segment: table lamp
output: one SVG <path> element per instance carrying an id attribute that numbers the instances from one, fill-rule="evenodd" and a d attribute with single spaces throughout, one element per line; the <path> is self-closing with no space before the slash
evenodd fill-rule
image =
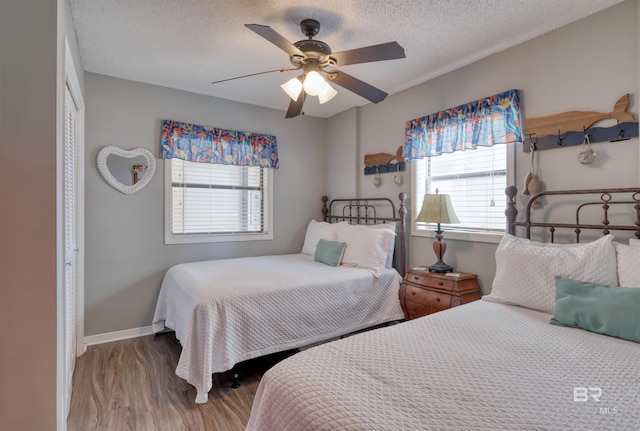
<path id="1" fill-rule="evenodd" d="M 441 273 L 452 272 L 453 268 L 445 263 L 442 258 L 446 250 L 446 243 L 442 241 L 443 235 L 443 231 L 441 228 L 441 223 L 459 223 L 451 202 L 450 196 L 446 194 L 439 194 L 436 188 L 436 194 L 425 194 L 423 204 L 420 212 L 416 220 L 418 222 L 437 223 L 436 239 L 432 245 L 438 259 L 437 263 L 429 267 L 429 271 Z"/>

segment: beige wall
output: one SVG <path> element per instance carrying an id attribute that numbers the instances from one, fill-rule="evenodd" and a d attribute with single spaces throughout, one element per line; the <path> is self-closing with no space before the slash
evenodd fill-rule
<path id="1" fill-rule="evenodd" d="M 307 223 L 312 218 L 321 219 L 322 196 L 325 191 L 325 162 L 326 120 L 305 116 L 290 120 L 284 119 L 284 112 L 90 73 L 85 74 L 86 95 L 85 167 L 86 179 L 85 332 L 86 336 L 150 326 L 162 278 L 168 268 L 178 263 L 245 256 L 300 252 Z M 158 157 L 162 119 L 168 119 L 238 130 L 271 134 L 277 136 L 281 168 L 274 170 L 274 240 L 182 245 L 164 245 L 164 160 L 159 159 L 155 176 L 146 188 L 133 195 L 125 195 L 110 187 L 99 174 L 96 164 L 97 153 L 105 145 L 115 145 L 127 149 L 144 147 Z"/>
<path id="2" fill-rule="evenodd" d="M 331 156 L 331 161 L 327 164 L 326 187 L 329 198 L 333 199 L 353 197 L 357 195 L 357 181 L 359 177 L 359 163 L 357 159 L 357 151 L 353 151 L 358 147 L 357 127 L 359 112 L 359 108 L 355 107 L 348 110 L 328 120 L 327 131 L 326 154 Z"/>
<path id="3" fill-rule="evenodd" d="M 361 108 L 357 125 L 358 142 L 344 141 L 351 146 L 330 153 L 327 164 L 331 166 L 349 150 L 355 155 L 359 164 L 355 183 L 360 196 L 396 196 L 401 191 L 411 192 L 409 170 L 405 175 L 405 182 L 400 188 L 394 184 L 392 174 L 383 175 L 383 185 L 377 189 L 372 183 L 372 177 L 362 175 L 364 155 L 379 152 L 392 152 L 403 143 L 405 121 L 513 88 L 520 89 L 524 117 L 544 116 L 571 110 L 610 111 L 618 98 L 626 93 L 632 93 L 630 110 L 637 115 L 640 86 L 638 78 L 639 49 L 638 40 L 638 0 L 630 0 L 621 4 L 520 45 L 392 96 L 379 105 L 367 105 Z M 537 161 L 540 167 L 539 176 L 546 189 L 609 187 L 631 187 L 640 185 L 638 138 L 622 142 L 593 144 L 598 155 L 595 163 L 587 168 L 576 161 L 579 146 L 540 151 Z M 488 293 L 495 271 L 495 244 L 449 240 L 446 261 L 459 270 L 479 274 L 484 291 Z M 412 237 L 410 241 L 410 265 L 433 264 L 432 238 Z M 516 145 L 516 186 L 521 187 L 529 166 L 529 154 L 522 153 L 522 145 Z M 339 194 L 339 185 L 329 184 L 328 194 Z M 428 28 L 425 35 L 416 32 L 416 37 L 428 38 Z M 329 122 L 339 123 L 335 116 Z"/>

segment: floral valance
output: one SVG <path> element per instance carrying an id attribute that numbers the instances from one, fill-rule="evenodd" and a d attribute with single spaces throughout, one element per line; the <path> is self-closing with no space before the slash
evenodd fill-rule
<path id="1" fill-rule="evenodd" d="M 523 142 L 519 96 L 518 90 L 514 89 L 442 111 L 406 122 L 404 153 L 404 157 L 408 159 L 415 159 L 483 146 L 491 146 L 495 144 L 515 142 Z"/>
<path id="2" fill-rule="evenodd" d="M 276 136 L 247 132 L 235 131 L 168 120 L 164 120 L 162 129 L 160 151 L 160 158 L 177 158 L 193 162 L 223 164 L 241 166 L 257 166 L 265 168 L 279 168 L 279 163 Z"/>

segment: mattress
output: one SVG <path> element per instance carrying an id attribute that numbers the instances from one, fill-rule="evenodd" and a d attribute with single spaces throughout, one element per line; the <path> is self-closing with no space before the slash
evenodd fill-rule
<path id="1" fill-rule="evenodd" d="M 386 269 L 380 277 L 376 277 L 367 269 L 343 266 L 333 267 L 313 261 L 313 257 L 302 254 L 291 254 L 188 263 L 175 266 L 167 271 L 161 287 L 152 326 L 154 333 L 171 328 L 183 346 L 176 373 L 197 389 L 196 402 L 205 403 L 212 385 L 212 373 L 228 371 L 238 362 L 272 353 L 305 346 L 385 322 L 402 319 L 403 315 L 398 299 L 398 291 L 401 278 L 395 269 Z"/>
<path id="2" fill-rule="evenodd" d="M 640 429 L 640 344 L 577 329 L 555 326 L 548 324 L 551 315 L 515 306 L 479 301 L 414 320 L 346 338 L 301 352 L 281 362 L 266 372 L 257 390 L 247 430 L 273 431 L 342 430 L 628 430 Z"/>

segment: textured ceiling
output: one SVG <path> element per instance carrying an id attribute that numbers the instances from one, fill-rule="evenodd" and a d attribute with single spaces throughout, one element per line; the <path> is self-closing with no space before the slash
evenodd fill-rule
<path id="1" fill-rule="evenodd" d="M 341 70 L 391 94 L 398 92 L 587 16 L 618 3 L 622 0 L 247 0 L 70 0 L 71 7 L 84 67 L 86 71 L 188 91 L 283 110 L 287 109 L 289 98 L 278 86 L 296 75 L 296 72 L 272 73 L 211 85 L 212 81 L 291 66 L 288 55 L 244 26 L 249 23 L 268 25 L 292 42 L 304 39 L 299 26 L 301 19 L 312 18 L 321 22 L 320 32 L 315 38 L 328 43 L 335 52 L 392 41 L 396 41 L 405 49 L 406 59 L 346 66 Z M 367 100 L 337 86 L 338 96 L 321 106 L 315 97 L 306 98 L 304 114 L 328 118 L 351 107 L 367 104 Z"/>

